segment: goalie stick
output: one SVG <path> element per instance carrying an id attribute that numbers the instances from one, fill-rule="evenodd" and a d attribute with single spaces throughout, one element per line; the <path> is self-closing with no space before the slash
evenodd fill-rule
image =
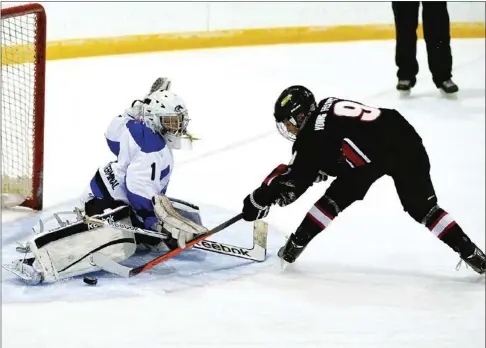
<path id="1" fill-rule="evenodd" d="M 157 257 L 154 259 L 140 266 L 132 268 L 131 267 L 127 267 L 113 261 L 100 253 L 94 253 L 91 257 L 92 262 L 105 271 L 125 277 L 133 277 L 152 268 L 160 263 L 169 259 L 177 255 L 183 251 L 194 246 L 210 237 L 210 236 L 215 234 L 230 226 L 243 218 L 241 213 L 215 227 L 208 232 L 186 243 L 186 248 L 177 248 Z"/>
<path id="2" fill-rule="evenodd" d="M 268 227 L 267 223 L 257 219 L 254 223 L 253 244 L 251 249 L 219 242 L 207 240 L 202 241 L 194 245 L 194 248 L 242 258 L 260 262 L 265 260 L 266 252 L 267 237 Z M 84 215 L 83 220 L 85 224 L 113 227 L 119 229 L 131 231 L 136 233 L 153 237 L 159 238 L 164 240 L 170 238 L 169 234 L 162 232 L 158 232 L 144 229 L 112 221 L 109 219 L 100 219 Z"/>
<path id="3" fill-rule="evenodd" d="M 125 230 L 140 234 L 165 240 L 170 238 L 171 236 L 170 234 L 163 232 L 159 232 L 151 230 L 148 230 L 116 222 L 109 219 L 100 219 L 92 217 L 86 215 L 82 217 L 83 222 L 89 226 L 92 225 L 113 227 L 114 228 Z"/>

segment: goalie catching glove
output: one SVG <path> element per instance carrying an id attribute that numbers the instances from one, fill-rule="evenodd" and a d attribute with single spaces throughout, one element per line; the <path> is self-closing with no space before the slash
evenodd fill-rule
<path id="1" fill-rule="evenodd" d="M 181 248 L 185 248 L 187 242 L 188 242 L 196 237 L 195 235 L 203 234 L 208 232 L 208 229 L 181 215 L 172 205 L 169 199 L 165 196 L 161 195 L 162 196 L 154 196 L 152 199 L 155 214 L 159 221 L 152 226 L 152 229 L 160 232 L 164 231 L 170 233 L 172 237 L 177 241 L 177 245 Z"/>

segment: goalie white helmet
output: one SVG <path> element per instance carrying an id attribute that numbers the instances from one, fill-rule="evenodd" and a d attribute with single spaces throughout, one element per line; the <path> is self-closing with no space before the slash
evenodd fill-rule
<path id="1" fill-rule="evenodd" d="M 183 100 L 178 96 L 172 92 L 167 90 L 157 90 L 147 96 L 143 102 L 142 109 L 142 114 L 143 122 L 154 132 L 160 133 L 164 138 L 170 148 L 177 149 L 191 147 L 193 137 L 186 131 L 190 120 L 188 116 L 188 111 Z"/>

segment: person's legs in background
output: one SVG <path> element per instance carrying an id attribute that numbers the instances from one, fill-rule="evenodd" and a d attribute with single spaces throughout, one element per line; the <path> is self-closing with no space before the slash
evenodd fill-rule
<path id="1" fill-rule="evenodd" d="M 416 76 L 419 70 L 419 66 L 416 57 L 417 33 L 419 10 L 420 2 L 406 2 L 392 2 L 392 7 L 394 15 L 396 34 L 396 48 L 395 61 L 398 68 L 397 76 L 399 81 L 397 85 L 397 89 L 405 93 L 409 93 L 411 88 L 416 84 Z"/>
<path id="2" fill-rule="evenodd" d="M 458 86 L 451 80 L 452 74 L 452 56 L 450 44 L 450 21 L 446 2 L 423 2 L 422 16 L 424 37 L 427 49 L 429 69 L 432 75 L 434 84 L 446 94 L 452 94 L 458 91 Z"/>

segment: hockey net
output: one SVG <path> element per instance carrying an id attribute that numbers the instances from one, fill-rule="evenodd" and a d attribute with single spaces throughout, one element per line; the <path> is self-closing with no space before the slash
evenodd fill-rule
<path id="1" fill-rule="evenodd" d="M 45 55 L 46 51 L 46 17 L 44 9 L 40 4 L 28 4 L 20 6 L 9 7 L 1 9 L 2 67 L 1 122 L 2 130 L 1 137 L 2 169 L 2 207 L 10 207 L 16 205 L 21 205 L 38 210 L 42 209 L 43 144 L 44 130 Z"/>

